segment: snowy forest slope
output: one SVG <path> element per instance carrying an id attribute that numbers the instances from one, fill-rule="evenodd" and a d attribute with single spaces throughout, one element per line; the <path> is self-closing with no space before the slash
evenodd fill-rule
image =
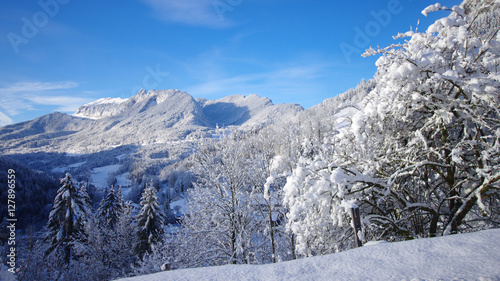
<path id="1" fill-rule="evenodd" d="M 420 239 L 396 243 L 384 243 L 367 246 L 339 253 L 274 264 L 262 265 L 229 265 L 214 267 L 178 270 L 122 279 L 124 281 L 196 280 L 366 280 L 500 280 L 500 268 L 497 263 L 500 259 L 500 247 L 497 242 L 500 238 L 500 230 L 496 229 L 467 234 L 426 239 Z"/>

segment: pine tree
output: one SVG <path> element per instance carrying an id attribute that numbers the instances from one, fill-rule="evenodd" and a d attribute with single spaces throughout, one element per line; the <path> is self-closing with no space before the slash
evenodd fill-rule
<path id="1" fill-rule="evenodd" d="M 142 195 L 140 204 L 141 206 L 141 210 L 137 217 L 137 237 L 138 241 L 135 247 L 136 254 L 141 258 L 146 252 L 150 253 L 154 250 L 154 245 L 160 243 L 163 239 L 164 230 L 163 227 L 164 216 L 162 212 L 156 195 L 157 191 L 151 182 L 150 186 L 145 189 Z"/>
<path id="2" fill-rule="evenodd" d="M 111 229 L 113 229 L 117 222 L 118 222 L 119 218 L 123 212 L 123 206 L 120 202 L 124 200 L 118 196 L 122 195 L 119 190 L 116 194 L 112 185 L 106 197 L 102 199 L 99 209 L 97 211 L 97 217 L 102 225 Z"/>
<path id="3" fill-rule="evenodd" d="M 84 225 L 88 219 L 91 212 L 89 202 L 89 197 L 84 186 L 79 188 L 73 184 L 70 174 L 66 174 L 65 178 L 61 179 L 61 186 L 56 195 L 52 209 L 50 213 L 47 225 L 48 232 L 46 238 L 50 244 L 49 248 L 46 252 L 46 255 L 55 254 L 58 259 L 62 259 L 65 264 L 69 264 L 75 249 L 85 238 L 84 229 Z"/>
<path id="4" fill-rule="evenodd" d="M 118 201 L 117 202 L 118 206 L 123 210 L 121 211 L 124 211 L 125 205 L 125 204 L 122 192 L 121 186 L 120 185 L 117 191 L 116 196 L 116 197 Z"/>

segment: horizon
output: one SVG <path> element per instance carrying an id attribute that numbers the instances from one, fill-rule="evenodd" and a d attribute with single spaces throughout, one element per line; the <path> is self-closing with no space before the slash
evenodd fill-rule
<path id="1" fill-rule="evenodd" d="M 73 115 L 79 106 L 104 98 L 129 98 L 138 93 L 139 89 L 179 89 L 196 98 L 217 99 L 227 96 L 256 94 L 271 99 L 274 104 L 295 103 L 308 108 L 357 86 L 362 79 L 372 79 L 376 71 L 375 62 L 377 57 L 362 58 L 361 54 L 369 47 L 387 46 L 395 42 L 391 37 L 415 27 L 420 20 L 419 30 L 425 30 L 429 24 L 447 14 L 439 11 L 426 17 L 420 12 L 428 6 L 437 2 L 449 7 L 459 5 L 461 1 L 432 1 L 390 0 L 359 5 L 348 3 L 322 3 L 308 4 L 297 0 L 289 1 L 280 0 L 272 1 L 187 0 L 180 4 L 173 0 L 136 0 L 124 5 L 111 2 L 56 0 L 42 0 L 37 2 L 8 2 L 0 12 L 1 54 L 2 62 L 0 85 L 0 126 L 29 120 L 57 111 Z"/>

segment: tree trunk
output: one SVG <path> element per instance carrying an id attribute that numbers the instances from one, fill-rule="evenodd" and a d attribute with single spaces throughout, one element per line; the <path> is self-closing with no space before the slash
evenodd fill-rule
<path id="1" fill-rule="evenodd" d="M 231 263 L 233 264 L 237 264 L 236 257 L 236 232 L 234 228 L 233 229 L 231 235 Z"/>
<path id="2" fill-rule="evenodd" d="M 269 200 L 268 205 L 269 227 L 270 225 L 270 236 L 272 251 L 272 263 L 276 263 L 276 254 L 274 237 L 274 233 L 272 216 L 271 196 L 269 188 L 267 191 Z"/>

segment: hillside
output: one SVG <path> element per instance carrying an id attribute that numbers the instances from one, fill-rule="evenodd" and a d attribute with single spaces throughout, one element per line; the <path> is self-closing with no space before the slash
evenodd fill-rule
<path id="1" fill-rule="evenodd" d="M 177 90 L 152 90 L 148 92 L 141 90 L 138 94 L 127 99 L 113 98 L 106 98 L 81 106 L 73 116 L 56 112 L 32 120 L 0 128 L 1 154 L 31 153 L 36 152 L 80 153 L 90 153 L 121 146 L 130 145 L 145 145 L 192 139 L 204 134 L 209 134 L 216 126 L 239 126 L 247 128 L 254 127 L 279 119 L 288 114 L 294 115 L 304 109 L 298 104 L 284 104 L 274 105 L 271 100 L 254 95 L 244 96 L 231 96 L 217 100 L 195 99 L 185 92 Z"/>
<path id="2" fill-rule="evenodd" d="M 500 280 L 500 268 L 497 264 L 500 260 L 500 245 L 496 242 L 500 237 L 500 229 L 493 229 L 480 232 L 392 243 L 372 243 L 363 247 L 339 253 L 302 259 L 274 264 L 258 265 L 230 265 L 214 267 L 178 270 L 130 278 L 119 279 L 125 281 L 195 280 Z"/>

